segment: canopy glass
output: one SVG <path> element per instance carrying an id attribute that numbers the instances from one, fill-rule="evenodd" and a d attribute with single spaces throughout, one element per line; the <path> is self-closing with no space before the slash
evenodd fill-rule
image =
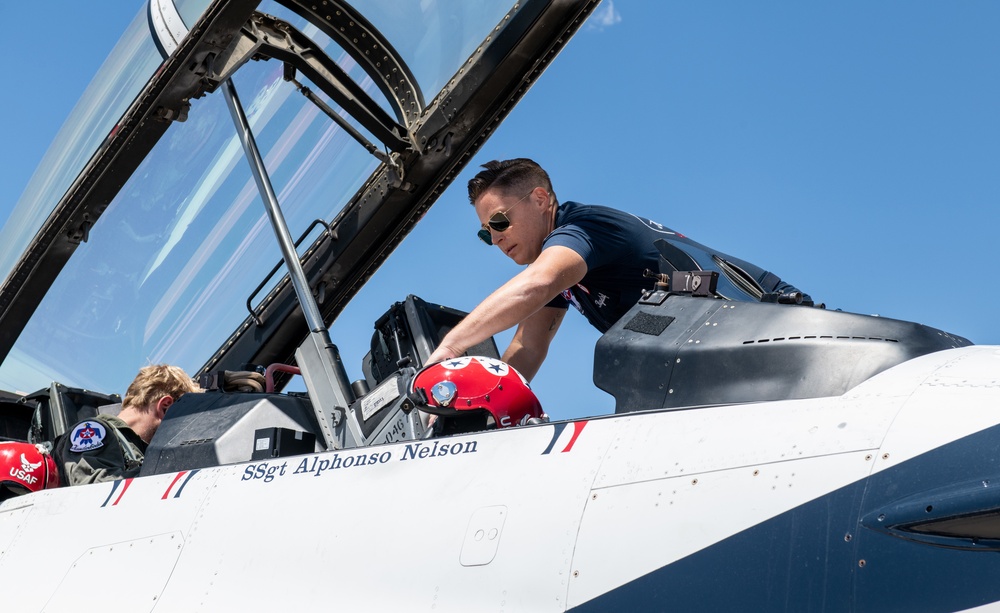
<path id="1" fill-rule="evenodd" d="M 194 373 L 248 314 L 245 301 L 281 257 L 222 95 L 219 91 L 192 101 L 187 121 L 174 122 L 94 225 L 39 306 L 0 369 L 0 388 L 29 392 L 55 382 L 107 392 L 121 392 L 141 365 L 168 361 Z M 269 61 L 248 63 L 233 76 L 293 236 L 304 232 L 316 218 L 331 221 L 378 167 L 380 162 L 284 80 L 282 63 Z M 0 270 L 10 271 L 22 251 L 161 62 L 144 10 L 136 17 L 75 108 L 27 188 L 0 237 Z M 431 100 L 511 9 L 508 1 L 474 2 L 455 0 L 408 3 L 405 9 L 392 0 L 372 0 L 353 4 L 388 39 L 415 76 L 426 100 Z M 387 111 L 392 107 L 377 87 L 344 50 L 301 17 L 275 2 L 264 2 L 257 10 L 290 22 L 310 38 Z M 206 7 L 204 0 L 179 1 L 178 10 L 189 26 Z M 369 140 L 378 141 L 349 119 Z"/>

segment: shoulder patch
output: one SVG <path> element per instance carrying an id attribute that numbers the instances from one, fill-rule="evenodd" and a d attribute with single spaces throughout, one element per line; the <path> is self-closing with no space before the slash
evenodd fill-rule
<path id="1" fill-rule="evenodd" d="M 70 438 L 71 443 L 70 452 L 78 453 L 100 449 L 104 444 L 104 440 L 107 435 L 107 430 L 104 425 L 96 421 L 87 421 L 79 424 L 71 431 Z"/>

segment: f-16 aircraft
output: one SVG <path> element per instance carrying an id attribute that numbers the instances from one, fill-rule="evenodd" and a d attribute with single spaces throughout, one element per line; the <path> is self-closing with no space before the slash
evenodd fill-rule
<path id="1" fill-rule="evenodd" d="M 69 132 L 4 228 L 0 298 L 0 380 L 7 389 L 1 422 L 8 444 L 39 445 L 112 405 L 138 366 L 148 361 L 182 364 L 212 386 L 225 371 L 266 370 L 267 391 L 186 394 L 171 407 L 150 445 L 139 477 L 83 486 L 38 488 L 0 503 L 0 569 L 5 611 L 91 610 L 95 584 L 112 573 L 116 589 L 99 603 L 102 610 L 163 611 L 343 608 L 351 610 L 960 610 L 998 606 L 998 471 L 1000 350 L 927 325 L 806 305 L 726 300 L 716 283 L 738 283 L 693 269 L 673 270 L 601 338 L 594 353 L 594 384 L 614 398 L 614 412 L 545 421 L 522 394 L 506 410 L 522 412 L 508 426 L 495 408 L 521 382 L 489 340 L 450 364 L 426 364 L 438 341 L 465 313 L 436 301 L 436 286 L 456 282 L 445 274 L 414 283 L 394 277 L 399 296 L 371 315 L 359 363 L 341 359 L 336 320 L 438 199 L 599 5 L 588 0 L 425 4 L 234 0 L 202 3 L 153 0 L 132 24 L 92 87 Z M 15 454 L 10 477 L 46 484 L 46 462 Z M 467 374 L 480 367 L 498 373 L 492 399 L 442 370 Z M 483 423 L 464 421 L 454 398 L 463 399 Z M 440 414 L 438 427 L 429 427 L 419 410 Z"/>

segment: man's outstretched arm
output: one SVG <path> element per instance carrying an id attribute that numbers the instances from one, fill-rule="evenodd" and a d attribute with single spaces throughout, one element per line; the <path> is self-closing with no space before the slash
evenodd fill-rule
<path id="1" fill-rule="evenodd" d="M 486 298 L 446 336 L 428 360 L 429 363 L 460 356 L 470 347 L 502 331 L 524 322 L 534 315 L 559 293 L 579 282 L 587 272 L 587 265 L 581 256 L 571 249 L 561 246 L 554 246 L 544 250 L 533 263 Z M 545 326 L 529 325 L 534 331 Z"/>

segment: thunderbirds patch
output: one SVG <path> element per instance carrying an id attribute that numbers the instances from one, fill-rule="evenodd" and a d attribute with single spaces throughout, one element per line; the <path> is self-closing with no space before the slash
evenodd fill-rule
<path id="1" fill-rule="evenodd" d="M 102 447 L 104 439 L 107 434 L 106 428 L 98 422 L 94 421 L 88 421 L 80 424 L 72 431 L 70 452 L 79 453 L 98 449 Z"/>

